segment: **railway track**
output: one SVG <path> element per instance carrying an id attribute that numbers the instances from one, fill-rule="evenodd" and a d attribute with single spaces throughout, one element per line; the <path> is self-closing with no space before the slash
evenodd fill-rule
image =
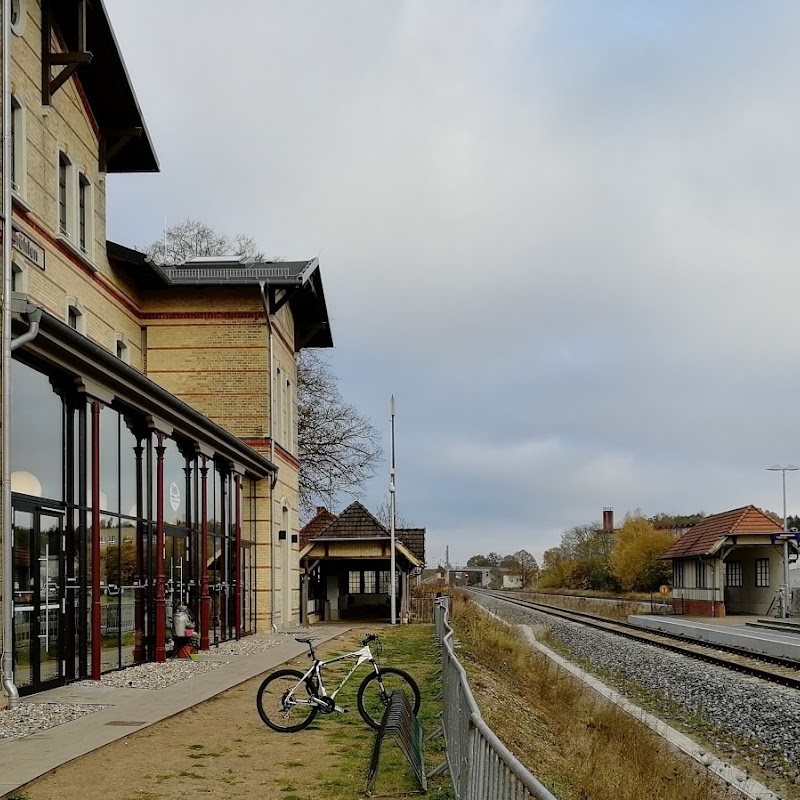
<path id="1" fill-rule="evenodd" d="M 489 596 L 515 606 L 523 607 L 637 641 L 768 681 L 800 690 L 800 662 L 776 656 L 757 654 L 739 647 L 714 645 L 680 636 L 643 630 L 629 623 L 614 621 L 592 614 L 570 610 L 545 604 L 508 597 L 507 593 L 481 589 L 468 589 L 473 594 Z"/>

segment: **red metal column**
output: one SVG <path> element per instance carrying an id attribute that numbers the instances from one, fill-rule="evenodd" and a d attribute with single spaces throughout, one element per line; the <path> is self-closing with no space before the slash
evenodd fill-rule
<path id="1" fill-rule="evenodd" d="M 146 661 L 144 624 L 145 618 L 145 596 L 147 583 L 145 571 L 144 544 L 144 536 L 146 528 L 141 521 L 144 515 L 143 477 L 142 472 L 144 447 L 139 439 L 134 449 L 136 468 L 136 570 L 134 583 L 140 588 L 134 589 L 134 617 L 135 621 L 134 640 L 134 662 L 138 664 Z"/>
<path id="2" fill-rule="evenodd" d="M 91 516 L 92 542 L 91 546 L 92 558 L 92 595 L 91 618 L 92 639 L 91 648 L 91 676 L 93 680 L 101 680 L 101 651 L 102 645 L 101 618 L 100 563 L 101 559 L 100 542 L 100 418 L 101 403 L 93 399 L 90 403 L 91 409 L 92 451 L 91 458 Z"/>
<path id="3" fill-rule="evenodd" d="M 236 638 L 240 640 L 242 633 L 242 595 L 244 584 L 241 573 L 241 550 L 242 532 L 241 493 L 242 489 L 241 476 L 236 474 L 234 478 L 235 494 L 235 552 L 234 556 L 235 582 L 235 630 Z"/>
<path id="4" fill-rule="evenodd" d="M 208 562 L 208 526 L 207 497 L 207 480 L 208 472 L 207 459 L 205 455 L 201 455 L 201 461 L 202 465 L 200 469 L 201 477 L 201 570 L 200 579 L 201 585 L 200 608 L 200 649 L 209 650 L 210 601 L 207 570 Z"/>
<path id="5" fill-rule="evenodd" d="M 157 525 L 156 529 L 155 578 L 155 641 L 154 656 L 156 662 L 166 662 L 166 614 L 165 591 L 164 556 L 165 539 L 164 532 L 164 460 L 165 448 L 163 444 L 164 437 L 163 433 L 155 431 L 158 443 L 155 449 L 157 458 L 156 515 Z"/>

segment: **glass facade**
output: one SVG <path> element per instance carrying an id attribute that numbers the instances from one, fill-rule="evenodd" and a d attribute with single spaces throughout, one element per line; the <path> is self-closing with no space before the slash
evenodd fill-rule
<path id="1" fill-rule="evenodd" d="M 202 574 L 201 532 L 202 510 L 200 458 L 193 443 L 150 431 L 143 416 L 131 409 L 99 404 L 76 391 L 71 376 L 46 375 L 31 364 L 12 361 L 11 459 L 14 539 L 14 637 L 15 679 L 22 692 L 34 691 L 67 680 L 90 677 L 99 669 L 102 673 L 156 657 L 156 623 L 155 583 L 159 572 L 165 577 L 165 639 L 172 640 L 172 614 L 184 605 L 199 630 Z M 255 630 L 255 480 L 242 479 L 243 493 L 226 463 L 208 460 L 208 557 L 206 563 L 210 600 L 209 641 L 214 644 Z M 160 554 L 155 547 L 159 517 L 163 520 L 164 548 Z M 162 503 L 158 509 L 159 454 L 163 468 Z M 237 519 L 244 528 L 238 538 Z M 236 509 L 242 494 L 245 506 Z"/>

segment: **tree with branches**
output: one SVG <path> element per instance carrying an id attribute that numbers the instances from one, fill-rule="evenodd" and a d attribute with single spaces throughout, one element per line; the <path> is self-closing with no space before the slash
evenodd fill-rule
<path id="1" fill-rule="evenodd" d="M 327 361 L 314 350 L 302 350 L 297 359 L 297 392 L 298 446 L 300 462 L 299 480 L 301 515 L 308 517 L 319 500 L 332 509 L 342 494 L 357 497 L 367 480 L 373 476 L 376 466 L 382 455 L 379 433 L 370 420 L 343 399 L 338 386 L 338 381 Z M 229 236 L 200 221 L 188 219 L 166 229 L 164 237 L 153 242 L 143 250 L 155 263 L 169 266 L 182 263 L 196 256 L 219 256 L 230 255 L 253 256 L 260 261 L 267 260 L 254 239 L 244 234 Z M 271 257 L 269 261 L 281 261 L 279 257 Z"/>

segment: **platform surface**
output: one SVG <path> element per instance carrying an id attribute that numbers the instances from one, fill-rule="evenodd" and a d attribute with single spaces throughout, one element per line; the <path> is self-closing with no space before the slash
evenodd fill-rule
<path id="1" fill-rule="evenodd" d="M 758 653 L 773 655 L 800 661 L 800 634 L 750 627 L 745 623 L 765 618 L 762 616 L 732 616 L 720 619 L 682 616 L 629 615 L 628 622 L 639 627 L 650 630 L 658 630 L 675 635 L 696 639 L 713 644 L 737 646 Z"/>

